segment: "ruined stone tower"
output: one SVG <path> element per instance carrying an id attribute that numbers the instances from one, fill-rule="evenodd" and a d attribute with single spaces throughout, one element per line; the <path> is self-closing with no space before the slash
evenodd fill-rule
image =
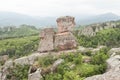
<path id="1" fill-rule="evenodd" d="M 57 21 L 58 31 L 57 33 L 56 31 L 56 35 L 53 28 L 47 28 L 42 30 L 40 34 L 40 39 L 41 39 L 38 50 L 39 52 L 50 51 L 57 49 L 58 50 L 65 50 L 72 49 L 77 47 L 77 43 L 76 39 L 72 33 L 71 31 L 72 31 L 75 26 L 74 17 L 68 16 L 64 16 L 66 17 L 61 17 L 56 20 Z"/>

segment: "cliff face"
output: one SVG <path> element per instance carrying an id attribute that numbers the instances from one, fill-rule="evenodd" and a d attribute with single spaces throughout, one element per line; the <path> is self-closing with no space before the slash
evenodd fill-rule
<path id="1" fill-rule="evenodd" d="M 87 26 L 81 30 L 79 31 L 78 35 L 92 36 L 95 36 L 97 34 L 95 33 L 105 29 L 112 28 L 120 28 L 120 22 L 116 22 L 110 21 L 112 22 L 108 22 L 102 23 L 92 24 Z"/>

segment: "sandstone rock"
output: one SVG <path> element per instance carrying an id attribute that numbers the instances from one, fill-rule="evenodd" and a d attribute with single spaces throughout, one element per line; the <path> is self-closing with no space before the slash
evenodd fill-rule
<path id="1" fill-rule="evenodd" d="M 4 56 L 0 56 L 0 61 L 6 61 L 10 58 L 9 57 L 8 55 L 2 55 Z"/>
<path id="2" fill-rule="evenodd" d="M 27 56 L 16 59 L 14 61 L 15 64 L 26 65 L 32 65 L 34 63 L 35 59 L 36 59 L 41 56 L 42 56 L 42 54 L 36 53 L 35 52 L 34 54 Z"/>
<path id="3" fill-rule="evenodd" d="M 93 49 L 91 54 L 94 54 L 101 50 L 102 49 L 107 47 L 105 46 L 98 46 L 97 48 Z"/>
<path id="4" fill-rule="evenodd" d="M 96 35 L 95 34 L 95 33 L 92 27 L 88 26 L 89 27 L 85 27 L 81 32 L 79 35 L 92 36 Z"/>
<path id="5" fill-rule="evenodd" d="M 29 62 L 27 56 L 23 57 L 22 57 L 15 60 L 14 61 L 15 64 L 25 65 L 26 63 L 26 65 L 30 63 Z"/>
<path id="6" fill-rule="evenodd" d="M 59 65 L 64 62 L 64 59 L 59 59 L 55 61 L 51 68 L 51 72 L 53 72 L 58 66 Z"/>
<path id="7" fill-rule="evenodd" d="M 120 55 L 120 48 L 113 48 L 107 53 L 110 54 L 111 56 Z"/>
<path id="8" fill-rule="evenodd" d="M 108 69 L 112 69 L 116 68 L 116 66 L 120 65 L 120 55 L 115 55 L 117 56 L 112 57 L 107 60 L 108 68 Z"/>
<path id="9" fill-rule="evenodd" d="M 57 21 L 58 29 L 58 33 L 66 32 L 71 31 L 72 31 L 75 26 L 74 17 L 68 16 L 63 16 L 65 17 L 61 17 L 56 20 Z"/>
<path id="10" fill-rule="evenodd" d="M 0 80 L 6 80 L 8 72 L 7 70 L 8 68 L 7 67 L 3 67 L 0 72 Z"/>
<path id="11" fill-rule="evenodd" d="M 9 61 L 6 61 L 3 67 L 7 67 L 8 68 L 13 67 L 13 61 L 11 60 L 7 60 Z"/>
<path id="12" fill-rule="evenodd" d="M 120 55 L 117 55 L 113 57 L 109 57 L 111 58 L 107 60 L 108 65 L 109 67 L 108 66 L 108 71 L 103 74 L 99 75 L 97 75 L 90 77 L 89 77 L 84 80 L 120 80 Z"/>
<path id="13" fill-rule="evenodd" d="M 92 60 L 91 59 L 90 57 L 87 57 L 83 58 L 83 60 L 84 63 L 88 63 Z"/>
<path id="14" fill-rule="evenodd" d="M 54 50 L 54 43 L 53 45 L 54 39 L 54 35 L 55 33 L 53 28 L 45 28 L 45 29 L 41 31 L 40 36 L 40 40 L 41 38 L 39 45 L 38 51 L 41 52 L 50 51 Z"/>
<path id="15" fill-rule="evenodd" d="M 28 80 L 41 80 L 42 78 L 41 73 L 41 69 L 40 68 L 36 70 L 37 71 L 28 75 Z"/>
<path id="16" fill-rule="evenodd" d="M 74 69 L 76 65 L 74 64 L 73 64 L 69 66 L 70 69 Z"/>
<path id="17" fill-rule="evenodd" d="M 102 75 L 97 75 L 90 77 L 89 77 L 84 80 L 120 80 L 120 70 L 118 71 L 114 71 L 116 72 L 109 71 L 105 73 Z"/>
<path id="18" fill-rule="evenodd" d="M 70 32 L 64 32 L 66 33 L 61 33 L 56 35 L 55 38 L 55 49 L 62 50 L 64 50 L 73 49 L 77 47 L 77 43 L 76 39 L 72 33 Z"/>
<path id="19" fill-rule="evenodd" d="M 88 52 L 93 50 L 93 48 L 86 48 L 82 46 L 79 46 L 78 49 L 79 52 L 84 53 Z"/>

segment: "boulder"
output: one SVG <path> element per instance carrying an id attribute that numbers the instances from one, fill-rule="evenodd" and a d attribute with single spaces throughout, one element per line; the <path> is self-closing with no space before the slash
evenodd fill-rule
<path id="1" fill-rule="evenodd" d="M 69 32 L 67 31 L 72 31 L 75 26 L 74 17 L 69 16 L 66 16 L 62 17 L 57 18 L 56 22 L 57 20 L 58 29 L 58 33 Z"/>
<path id="2" fill-rule="evenodd" d="M 4 61 L 4 62 L 8 60 L 9 58 L 9 56 L 7 55 L 2 55 L 4 56 L 0 56 L 0 61 Z"/>
<path id="3" fill-rule="evenodd" d="M 47 55 L 47 53 L 45 54 L 34 53 L 31 55 L 27 56 L 16 59 L 14 61 L 15 64 L 26 65 L 32 65 L 38 57 L 42 56 Z"/>
<path id="4" fill-rule="evenodd" d="M 55 70 L 58 66 L 59 65 L 64 62 L 64 59 L 59 59 L 57 60 L 53 63 L 53 64 L 51 68 L 51 72 L 55 71 Z"/>
<path id="5" fill-rule="evenodd" d="M 65 50 L 77 48 L 77 41 L 73 34 L 70 32 L 64 32 L 66 33 L 62 33 L 56 34 L 55 39 L 55 49 L 61 50 Z"/>
<path id="6" fill-rule="evenodd" d="M 41 73 L 41 69 L 39 68 L 35 71 L 37 72 L 31 73 L 28 75 L 28 80 L 41 80 L 42 78 Z"/>
<path id="7" fill-rule="evenodd" d="M 27 64 L 25 65 L 29 64 L 29 61 L 27 56 L 23 57 L 22 57 L 14 60 L 15 65 L 16 64 L 24 65 Z"/>
<path id="8" fill-rule="evenodd" d="M 108 53 L 110 56 L 120 55 L 120 48 L 113 48 L 109 50 Z"/>
<path id="9" fill-rule="evenodd" d="M 53 28 L 46 28 L 42 30 L 40 34 L 40 41 L 38 51 L 41 52 L 51 51 L 54 50 L 54 46 L 53 41 L 54 43 L 54 37 L 55 33 Z"/>
<path id="10" fill-rule="evenodd" d="M 106 46 L 98 46 L 98 47 L 94 49 L 90 52 L 93 52 L 90 54 L 95 54 L 99 51 L 104 48 L 106 48 Z"/>
<path id="11" fill-rule="evenodd" d="M 13 67 L 13 61 L 11 60 L 7 60 L 9 61 L 6 61 L 3 67 L 7 67 L 8 68 Z"/>
<path id="12" fill-rule="evenodd" d="M 108 69 L 112 69 L 116 68 L 116 66 L 120 65 L 120 55 L 116 55 L 116 56 L 110 58 L 106 61 L 108 65 Z"/>
<path id="13" fill-rule="evenodd" d="M 111 57 L 107 60 L 108 65 L 108 69 L 106 73 L 105 71 L 105 73 L 100 75 L 96 75 L 91 77 L 86 78 L 85 80 L 120 80 L 120 55 L 115 55 L 117 56 Z"/>

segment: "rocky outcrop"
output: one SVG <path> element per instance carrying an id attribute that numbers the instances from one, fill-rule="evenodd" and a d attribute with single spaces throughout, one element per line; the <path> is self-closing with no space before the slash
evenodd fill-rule
<path id="1" fill-rule="evenodd" d="M 110 56 L 119 55 L 120 55 L 120 48 L 112 48 L 108 53 Z"/>
<path id="2" fill-rule="evenodd" d="M 40 52 L 50 51 L 55 50 L 60 50 L 58 51 L 63 50 L 65 50 L 72 49 L 77 47 L 77 41 L 75 37 L 74 36 L 71 31 L 72 31 L 75 26 L 74 17 L 68 16 L 64 16 L 66 17 L 61 17 L 56 20 L 57 22 L 58 28 L 58 32 L 55 33 L 53 28 L 47 28 L 42 30 L 40 34 L 40 39 L 41 39 L 38 50 Z"/>
<path id="3" fill-rule="evenodd" d="M 38 51 L 41 52 L 50 51 L 54 50 L 54 42 L 53 44 L 54 40 L 54 37 L 55 33 L 53 28 L 45 28 L 47 29 L 43 29 L 40 34 L 40 36 L 41 42 L 40 40 Z"/>
<path id="4" fill-rule="evenodd" d="M 41 69 L 39 67 L 34 73 L 30 73 L 28 76 L 28 80 L 41 80 L 42 78 L 41 73 Z"/>
<path id="5" fill-rule="evenodd" d="M 98 32 L 105 29 L 114 28 L 120 28 L 120 26 L 119 22 L 117 23 L 118 22 L 114 22 L 110 21 L 112 22 L 99 23 L 88 25 L 78 32 L 78 35 L 93 36 L 95 36 L 97 32 Z"/>
<path id="6" fill-rule="evenodd" d="M 2 55 L 4 56 L 0 56 L 0 61 L 4 61 L 4 62 L 8 60 L 9 58 L 9 56 L 7 55 Z"/>
<path id="7" fill-rule="evenodd" d="M 58 33 L 69 32 L 67 31 L 72 31 L 75 26 L 74 17 L 69 16 L 65 16 L 63 17 L 57 18 L 56 22 L 57 20 L 58 29 Z"/>
<path id="8" fill-rule="evenodd" d="M 77 47 L 77 41 L 73 34 L 70 32 L 63 32 L 65 33 L 56 34 L 55 39 L 55 49 L 62 50 L 66 50 L 73 49 Z"/>
<path id="9" fill-rule="evenodd" d="M 120 55 L 115 55 L 113 56 L 112 56 L 106 61 L 108 65 L 108 69 L 106 73 L 105 71 L 105 73 L 100 75 L 96 75 L 91 77 L 86 78 L 85 80 L 120 80 Z M 114 49 L 114 48 L 109 51 L 110 52 L 114 50 Z"/>
<path id="10" fill-rule="evenodd" d="M 59 59 L 55 61 L 51 68 L 51 72 L 54 72 L 57 67 L 62 63 L 64 62 L 64 59 Z"/>
<path id="11" fill-rule="evenodd" d="M 94 54 L 101 50 L 101 49 L 106 48 L 108 47 L 105 46 L 98 46 L 98 47 L 90 51 L 93 52 L 90 54 Z"/>

